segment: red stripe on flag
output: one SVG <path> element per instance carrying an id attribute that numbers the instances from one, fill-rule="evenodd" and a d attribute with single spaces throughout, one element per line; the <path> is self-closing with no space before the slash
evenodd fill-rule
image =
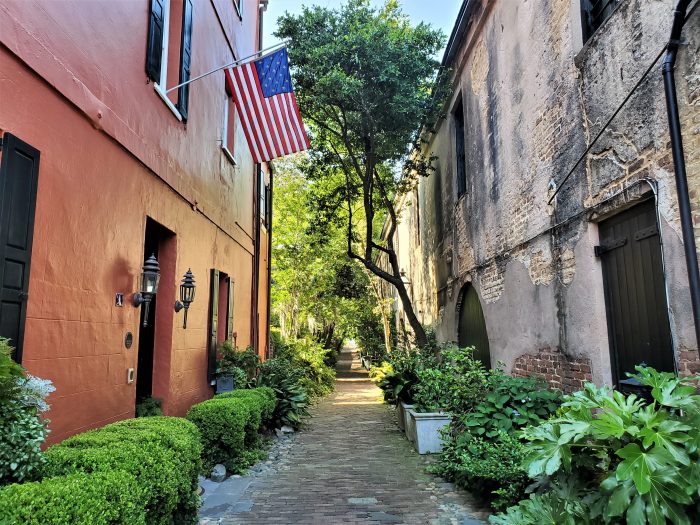
<path id="1" fill-rule="evenodd" d="M 279 157 L 284 155 L 281 142 L 272 118 L 269 111 L 268 99 L 264 97 L 260 80 L 257 74 L 257 69 L 253 64 L 251 67 L 252 73 L 256 83 L 257 90 L 260 96 L 260 100 L 263 111 L 265 114 L 266 119 L 265 123 L 270 131 L 269 136 L 272 141 L 274 149 L 275 157 Z"/>
<path id="2" fill-rule="evenodd" d="M 262 102 L 263 94 L 257 78 L 257 72 L 253 63 L 244 65 L 244 73 L 247 77 L 251 90 L 251 94 L 254 104 L 254 108 L 258 119 L 255 123 L 261 128 L 263 139 L 269 153 L 265 160 L 269 160 L 278 156 L 274 146 L 273 140 L 269 130 L 268 121 L 265 116 Z"/>
<path id="3" fill-rule="evenodd" d="M 310 142 L 307 135 L 306 131 L 303 125 L 303 121 L 301 117 L 295 97 L 293 93 L 290 93 L 291 98 L 295 112 L 297 118 L 296 123 L 301 132 L 302 137 L 305 148 L 310 148 Z"/>
<path id="4" fill-rule="evenodd" d="M 287 123 L 287 128 L 290 136 L 294 144 L 294 152 L 300 151 L 300 144 L 297 138 L 296 130 L 294 126 L 292 121 L 291 114 L 288 97 L 286 95 L 282 95 L 281 100 L 283 104 L 285 114 Z"/>
<path id="5" fill-rule="evenodd" d="M 261 160 L 268 160 L 271 156 L 271 150 L 270 145 L 267 140 L 266 134 L 260 112 L 258 108 L 258 99 L 259 95 L 257 87 L 251 80 L 247 69 L 250 64 L 246 64 L 238 68 L 239 74 L 244 80 L 242 84 L 245 86 L 245 95 L 248 101 L 251 109 L 251 120 L 257 135 L 258 140 L 258 144 L 261 148 L 262 152 Z"/>
<path id="6" fill-rule="evenodd" d="M 244 88 L 245 84 L 239 68 L 236 68 L 232 71 L 235 78 L 236 93 L 240 100 L 241 110 L 246 116 L 245 121 L 248 135 L 255 152 L 253 154 L 255 162 L 260 162 L 263 157 L 267 156 L 262 147 L 263 145 L 260 140 L 259 131 L 256 127 L 254 121 L 255 116 L 247 96 L 247 92 Z"/>
<path id="7" fill-rule="evenodd" d="M 308 140 L 304 129 L 302 123 L 299 111 L 297 106 L 295 97 L 294 97 L 293 93 L 289 93 L 288 95 L 290 99 L 292 108 L 295 116 L 294 123 L 298 131 L 301 144 L 304 148 L 308 148 Z"/>
<path id="8" fill-rule="evenodd" d="M 259 162 L 260 155 L 256 144 L 252 138 L 249 131 L 250 125 L 248 121 L 248 114 L 242 105 L 242 103 L 239 99 L 240 95 L 237 84 L 232 78 L 230 69 L 225 70 L 226 77 L 231 93 L 234 94 L 234 101 L 241 117 L 243 130 L 251 152 L 254 162 Z"/>

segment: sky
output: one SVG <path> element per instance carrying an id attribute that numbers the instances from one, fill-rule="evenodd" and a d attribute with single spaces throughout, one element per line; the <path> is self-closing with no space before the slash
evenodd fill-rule
<path id="1" fill-rule="evenodd" d="M 412 23 L 416 24 L 422 21 L 441 29 L 448 39 L 456 19 L 462 0 L 400 0 L 402 11 L 409 16 Z M 263 48 L 273 45 L 279 41 L 273 35 L 277 27 L 277 18 L 286 12 L 297 14 L 301 13 L 302 6 L 320 5 L 326 7 L 336 7 L 341 4 L 341 0 L 270 0 L 267 11 L 264 15 L 264 23 Z M 384 0 L 372 0 L 372 5 L 379 6 L 383 4 Z M 442 58 L 443 50 L 438 53 L 438 58 Z"/>

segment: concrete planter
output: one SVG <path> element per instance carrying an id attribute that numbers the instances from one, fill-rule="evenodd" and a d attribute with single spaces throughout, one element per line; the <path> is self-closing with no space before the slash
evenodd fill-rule
<path id="1" fill-rule="evenodd" d="M 226 375 L 220 376 L 216 379 L 216 392 L 217 394 L 229 392 L 233 391 L 235 387 L 234 380 L 233 376 Z"/>
<path id="2" fill-rule="evenodd" d="M 414 443 L 415 439 L 415 425 L 411 416 L 411 412 L 414 405 L 401 402 L 402 407 L 404 416 L 404 431 L 408 440 Z"/>
<path id="3" fill-rule="evenodd" d="M 417 412 L 412 409 L 409 411 L 414 438 L 413 441 L 418 454 L 436 453 L 441 451 L 442 447 L 442 437 L 439 431 L 450 424 L 452 420 L 450 415 L 440 412 L 425 413 Z"/>
<path id="4" fill-rule="evenodd" d="M 396 403 L 396 424 L 402 432 L 405 432 L 406 425 L 406 421 L 403 417 L 403 408 L 401 407 L 401 403 L 399 402 L 400 403 Z"/>

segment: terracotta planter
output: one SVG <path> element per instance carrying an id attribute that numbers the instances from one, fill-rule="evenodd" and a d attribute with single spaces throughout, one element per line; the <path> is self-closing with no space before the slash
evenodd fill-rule
<path id="1" fill-rule="evenodd" d="M 441 451 L 443 442 L 440 431 L 451 423 L 452 419 L 450 415 L 442 412 L 433 412 L 429 413 L 417 412 L 412 409 L 409 411 L 413 435 L 414 446 L 419 454 L 436 453 Z"/>

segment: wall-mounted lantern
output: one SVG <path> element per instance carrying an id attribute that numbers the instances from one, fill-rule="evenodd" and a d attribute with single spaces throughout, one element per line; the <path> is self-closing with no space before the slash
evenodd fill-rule
<path id="1" fill-rule="evenodd" d="M 187 319 L 187 315 L 190 304 L 193 302 L 195 295 L 195 288 L 196 290 L 195 281 L 190 268 L 183 277 L 179 292 L 180 299 L 176 301 L 174 306 L 175 312 L 178 312 L 184 308 L 185 312 L 184 312 L 183 329 L 186 329 Z"/>
<path id="2" fill-rule="evenodd" d="M 153 253 L 144 263 L 141 274 L 139 292 L 135 293 L 133 299 L 133 304 L 137 307 L 144 304 L 144 308 L 143 327 L 148 327 L 149 306 L 153 296 L 157 293 L 160 277 L 159 264 Z"/>

